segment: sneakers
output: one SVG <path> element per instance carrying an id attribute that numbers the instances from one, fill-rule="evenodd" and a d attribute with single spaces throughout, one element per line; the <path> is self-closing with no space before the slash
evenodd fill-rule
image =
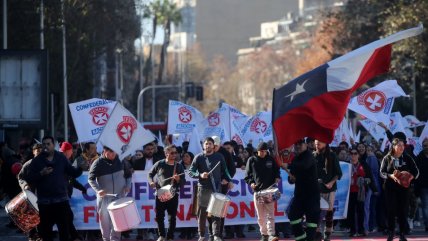
<path id="1" fill-rule="evenodd" d="M 405 234 L 400 234 L 400 236 L 399 241 L 407 241 L 407 240 L 404 235 Z"/>
<path id="2" fill-rule="evenodd" d="M 199 237 L 198 241 L 205 241 L 205 237 Z"/>
<path id="3" fill-rule="evenodd" d="M 214 239 L 212 240 L 217 241 L 223 241 L 223 239 L 222 238 L 218 236 L 214 236 Z"/>
<path id="4" fill-rule="evenodd" d="M 328 233 L 326 233 L 324 239 L 324 241 L 330 241 L 330 234 Z"/>
<path id="5" fill-rule="evenodd" d="M 407 219 L 410 230 L 413 230 L 414 228 L 414 226 L 413 219 L 409 218 Z"/>
<path id="6" fill-rule="evenodd" d="M 268 239 L 268 241 L 277 241 L 280 239 L 276 236 L 269 236 Z"/>
<path id="7" fill-rule="evenodd" d="M 261 235 L 260 241 L 269 241 L 269 235 Z"/>
<path id="8" fill-rule="evenodd" d="M 388 235 L 387 241 L 393 241 L 394 237 L 394 235 L 391 231 Z"/>
<path id="9" fill-rule="evenodd" d="M 156 240 L 159 241 L 165 241 L 166 240 L 165 237 L 161 236 Z"/>

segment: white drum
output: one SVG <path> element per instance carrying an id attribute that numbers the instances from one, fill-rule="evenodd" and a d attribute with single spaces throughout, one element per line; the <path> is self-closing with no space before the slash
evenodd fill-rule
<path id="1" fill-rule="evenodd" d="M 325 200 L 322 196 L 320 199 L 320 209 L 323 210 L 328 210 L 329 208 L 329 204 L 326 199 Z"/>
<path id="2" fill-rule="evenodd" d="M 224 218 L 226 217 L 229 205 L 230 205 L 231 199 L 227 196 L 223 194 L 219 193 L 212 193 L 210 197 L 209 203 L 207 208 L 208 216 L 213 216 L 217 217 Z"/>
<path id="3" fill-rule="evenodd" d="M 156 194 L 158 198 L 161 202 L 165 202 L 168 201 L 174 197 L 176 193 L 175 188 L 170 184 L 165 186 L 164 186 L 159 189 L 158 189 Z"/>
<path id="4" fill-rule="evenodd" d="M 108 205 L 107 209 L 111 218 L 113 225 L 114 231 L 121 232 L 126 231 L 132 229 L 136 227 L 141 223 L 141 219 L 135 202 L 133 198 L 128 197 L 122 198 L 112 202 Z"/>
<path id="5" fill-rule="evenodd" d="M 281 196 L 281 194 L 278 188 L 274 187 L 273 187 L 257 192 L 256 195 L 256 199 L 258 202 L 259 203 L 270 203 L 279 200 L 279 199 Z"/>

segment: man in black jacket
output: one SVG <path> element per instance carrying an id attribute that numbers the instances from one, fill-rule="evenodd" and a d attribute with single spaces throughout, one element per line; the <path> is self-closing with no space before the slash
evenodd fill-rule
<path id="1" fill-rule="evenodd" d="M 184 169 L 182 164 L 176 162 L 176 157 L 178 153 L 175 145 L 170 145 L 165 148 L 166 154 L 166 158 L 155 163 L 148 174 L 148 180 L 150 187 L 157 189 L 156 208 L 156 220 L 158 227 L 158 231 L 159 237 L 158 241 L 173 240 L 176 226 L 176 217 L 179 200 L 179 189 L 185 182 L 185 176 L 180 174 L 184 174 Z M 168 196 L 164 200 L 159 189 L 168 185 L 171 184 L 170 193 L 172 197 Z M 166 210 L 168 213 L 168 223 L 169 221 L 168 233 L 165 232 L 165 228 L 164 219 Z M 154 179 L 156 175 L 157 180 Z"/>
<path id="2" fill-rule="evenodd" d="M 29 167 L 30 171 L 27 175 L 26 180 L 30 186 L 34 186 L 37 191 L 38 204 L 40 217 L 40 228 L 39 232 L 44 241 L 53 241 L 52 228 L 55 223 L 58 228 L 60 241 L 68 241 L 70 236 L 69 231 L 70 210 L 68 193 L 67 189 L 68 185 L 68 177 L 76 177 L 80 176 L 82 172 L 81 168 L 74 168 L 64 155 L 55 150 L 54 142 L 54 138 L 50 136 L 45 136 L 42 140 L 43 152 L 33 159 Z"/>
<path id="3" fill-rule="evenodd" d="M 268 144 L 262 141 L 258 146 L 257 151 L 257 155 L 249 158 L 246 167 L 246 173 L 245 180 L 250 186 L 254 192 L 254 202 L 258 218 L 257 219 L 263 241 L 276 241 L 279 239 L 275 235 L 275 222 L 274 207 L 275 202 L 266 203 L 257 201 L 257 192 L 270 188 L 274 184 L 280 182 L 280 173 L 279 168 L 274 159 L 268 155 Z"/>

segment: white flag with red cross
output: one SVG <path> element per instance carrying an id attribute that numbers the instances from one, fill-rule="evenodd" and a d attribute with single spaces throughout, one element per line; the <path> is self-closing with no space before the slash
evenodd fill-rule
<path id="1" fill-rule="evenodd" d="M 102 132 L 99 137 L 98 142 L 102 144 L 103 146 L 107 146 L 118 154 L 120 160 L 122 160 L 127 156 L 133 154 L 137 150 L 141 150 L 144 145 L 155 140 L 155 136 L 149 131 L 143 128 L 143 127 L 136 119 L 132 113 L 131 113 L 124 107 L 121 104 L 117 103 L 112 112 L 109 119 L 106 124 Z"/>
<path id="2" fill-rule="evenodd" d="M 382 122 L 387 125 L 389 124 L 389 117 L 391 112 L 395 97 L 403 96 L 407 96 L 401 87 L 398 85 L 396 80 L 387 80 L 382 82 L 374 87 L 367 90 L 355 97 L 351 99 L 351 100 L 347 108 L 366 117 L 376 122 Z"/>
<path id="3" fill-rule="evenodd" d="M 69 104 L 69 107 L 79 142 L 84 142 L 93 141 L 97 140 L 104 127 L 107 122 L 110 115 L 116 103 L 116 101 L 107 100 L 103 99 L 94 98 L 86 100 Z"/>

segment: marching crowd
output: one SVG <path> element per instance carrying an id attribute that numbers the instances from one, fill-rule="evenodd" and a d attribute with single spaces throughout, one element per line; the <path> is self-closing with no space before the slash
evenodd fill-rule
<path id="1" fill-rule="evenodd" d="M 73 145 L 67 142 L 61 143 L 59 151 L 55 151 L 55 138 L 46 135 L 40 143 L 22 147 L 16 153 L 3 142 L 0 149 L 2 198 L 14 199 L 23 190 L 29 190 L 36 194 L 39 211 L 40 223 L 28 232 L 29 240 L 54 240 L 53 225 L 57 224 L 59 240 L 63 241 L 101 238 L 105 241 L 114 241 L 129 236 L 130 231 L 116 232 L 106 207 L 112 202 L 126 196 L 130 190 L 132 174 L 137 170 L 149 170 L 147 178 L 150 187 L 157 190 L 156 209 L 157 229 L 137 229 L 136 240 L 174 240 L 176 230 L 182 239 L 208 240 L 219 241 L 224 239 L 245 238 L 243 230 L 248 225 L 224 226 L 224 215 L 211 215 L 209 206 L 211 197 L 227 198 L 227 192 L 233 188 L 232 180 L 237 168 L 245 171 L 245 181 L 254 192 L 254 200 L 261 241 L 278 241 L 281 232 L 287 237 L 291 230 L 295 240 L 320 240 L 329 241 L 335 227 L 349 230 L 349 237 L 366 236 L 375 231 L 383 232 L 389 241 L 398 233 L 400 241 L 406 241 L 406 235 L 412 232 L 414 224 L 423 222 L 428 233 L 428 139 L 423 140 L 423 149 L 417 156 L 413 155 L 412 146 L 407 144 L 405 135 L 400 132 L 393 134 L 385 129 L 392 146 L 385 152 L 380 151 L 378 143 L 374 141 L 352 142 L 350 146 L 346 141 L 333 148 L 319 140 L 305 138 L 296 142 L 293 149 L 286 149 L 275 156 L 273 142 L 262 142 L 254 146 L 250 143 L 246 146 L 239 145 L 234 141 L 225 141 L 216 136 L 205 138 L 202 143 L 203 153 L 189 153 L 187 141 L 179 147 L 168 143 L 164 149 L 155 142 L 149 143 L 124 160 L 119 160 L 118 155 L 106 145 L 98 155 L 95 142 Z M 74 178 L 88 170 L 88 183 L 96 193 L 100 230 L 78 231 L 73 224 L 73 213 L 70 207 L 69 200 L 74 188 L 86 194 L 86 188 Z M 175 229 L 180 186 L 186 181 L 185 171 L 199 183 L 193 192 L 193 213 L 198 219 L 197 227 Z M 343 175 L 339 162 L 346 162 L 351 164 L 350 190 L 347 220 L 333 220 L 337 182 Z M 295 186 L 294 195 L 286 211 L 290 223 L 275 223 L 274 206 L 278 194 L 275 185 L 281 181 L 280 168 L 288 172 L 288 183 Z M 168 228 L 163 223 L 167 212 Z M 15 223 L 11 221 L 8 227 L 15 227 Z"/>

